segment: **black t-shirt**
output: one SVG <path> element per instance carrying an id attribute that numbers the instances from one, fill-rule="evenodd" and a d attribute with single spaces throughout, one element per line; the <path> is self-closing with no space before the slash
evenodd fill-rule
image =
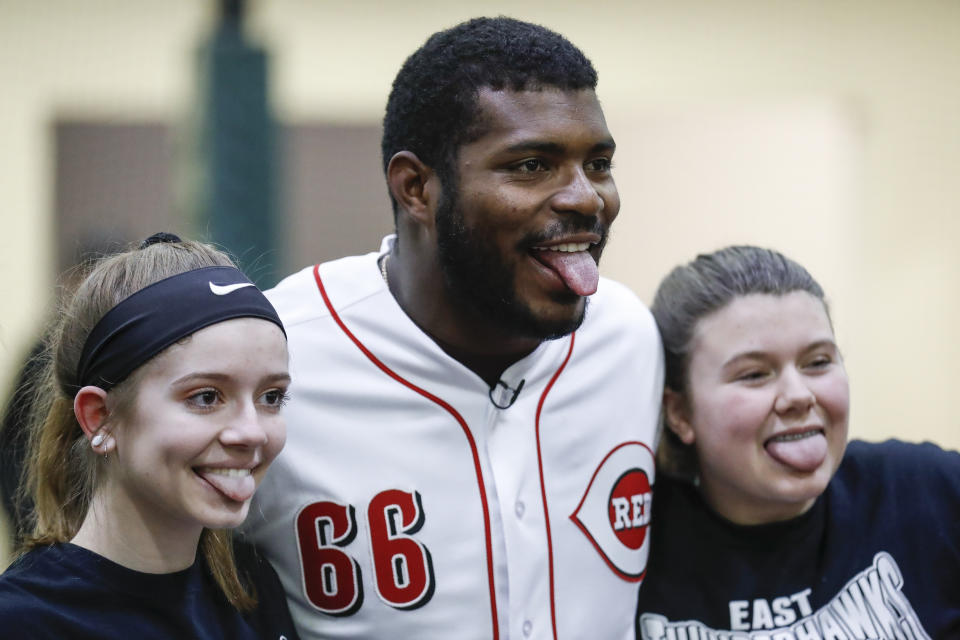
<path id="1" fill-rule="evenodd" d="M 693 486 L 660 476 L 655 483 L 650 563 L 639 596 L 637 637 L 646 640 L 782 640 L 930 638 L 936 640 L 960 637 L 960 455 L 929 444 L 918 445 L 892 441 L 876 444 L 853 441 L 827 490 L 806 513 L 790 521 L 754 526 L 738 526 L 713 513 Z"/>
<path id="2" fill-rule="evenodd" d="M 80 546 L 64 543 L 33 550 L 15 561 L 0 578 L 0 638 L 156 640 L 188 639 L 209 640 L 294 640 L 298 638 L 278 579 L 271 566 L 246 546 L 238 545 L 236 550 L 239 570 L 248 576 L 257 593 L 259 605 L 252 613 L 242 614 L 229 604 L 200 559 L 186 570 L 165 574 L 151 574 L 130 570 Z"/>

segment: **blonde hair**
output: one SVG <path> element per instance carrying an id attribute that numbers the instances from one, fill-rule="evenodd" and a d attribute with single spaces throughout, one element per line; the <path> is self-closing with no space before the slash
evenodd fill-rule
<path id="1" fill-rule="evenodd" d="M 30 430 L 21 499 L 32 498 L 34 507 L 20 550 L 24 552 L 36 547 L 69 541 L 76 535 L 87 513 L 94 491 L 101 479 L 100 459 L 92 450 L 73 412 L 73 399 L 80 386 L 77 376 L 77 367 L 85 341 L 98 321 L 119 302 L 143 288 L 171 276 L 208 266 L 235 266 L 228 256 L 210 245 L 191 241 L 154 243 L 104 258 L 95 263 L 64 306 L 58 322 L 48 333 L 43 371 L 32 390 L 35 400 L 30 422 Z M 240 581 L 232 549 L 230 531 L 204 529 L 201 535 L 200 548 L 210 572 L 230 603 L 241 611 L 256 607 L 256 595 Z M 130 415 L 139 380 L 138 369 L 109 392 L 115 402 L 111 417 Z"/>

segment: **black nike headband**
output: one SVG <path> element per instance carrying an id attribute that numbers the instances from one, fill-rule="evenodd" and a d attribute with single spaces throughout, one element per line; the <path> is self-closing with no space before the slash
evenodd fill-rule
<path id="1" fill-rule="evenodd" d="M 226 320 L 245 317 L 259 318 L 275 323 L 286 335 L 282 322 L 271 304 L 259 289 L 237 268 L 224 266 L 212 266 L 198 269 L 172 276 L 145 287 L 123 300 L 106 313 L 92 330 L 85 343 L 77 369 L 78 387 L 93 385 L 108 390 L 121 382 L 139 366 L 179 340 L 203 328 Z"/>

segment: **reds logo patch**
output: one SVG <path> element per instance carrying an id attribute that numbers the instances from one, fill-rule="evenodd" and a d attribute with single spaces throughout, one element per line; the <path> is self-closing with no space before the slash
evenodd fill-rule
<path id="1" fill-rule="evenodd" d="M 585 534 L 612 570 L 624 580 L 638 582 L 644 577 L 649 551 L 649 537 L 648 533 L 652 503 L 652 493 L 655 477 L 653 452 L 641 442 L 627 442 L 619 445 L 606 455 L 593 475 L 582 499 L 570 518 Z"/>

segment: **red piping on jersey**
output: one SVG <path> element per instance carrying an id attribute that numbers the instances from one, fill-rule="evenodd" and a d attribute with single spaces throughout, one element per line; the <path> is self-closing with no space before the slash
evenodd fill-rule
<path id="1" fill-rule="evenodd" d="M 316 264 L 313 271 L 320 294 L 333 319 L 346 335 L 370 361 L 390 377 L 448 411 L 460 425 L 469 443 L 474 463 L 482 506 L 486 547 L 488 579 L 493 630 L 493 640 L 498 640 L 499 635 L 497 607 L 496 606 L 490 520 L 484 483 L 476 444 L 467 424 L 460 414 L 448 403 L 405 379 L 388 367 L 360 342 L 358 338 L 349 330 L 339 316 L 328 297 L 319 272 L 319 264 Z M 551 606 L 552 602 L 552 560 L 551 562 Z M 548 546 L 549 544 L 549 524 L 548 526 Z"/>
<path id="2" fill-rule="evenodd" d="M 536 437 L 538 466 L 545 520 L 548 557 L 549 591 L 550 599 L 550 609 L 553 638 L 557 640 L 557 630 L 555 608 L 554 575 L 552 543 L 551 529 L 544 478 L 540 438 L 540 416 L 546 397 L 557 379 L 567 364 L 572 354 L 575 340 L 575 332 L 570 335 L 570 343 L 568 351 L 562 363 L 552 377 L 541 395 L 537 408 L 535 422 L 535 431 Z"/>

